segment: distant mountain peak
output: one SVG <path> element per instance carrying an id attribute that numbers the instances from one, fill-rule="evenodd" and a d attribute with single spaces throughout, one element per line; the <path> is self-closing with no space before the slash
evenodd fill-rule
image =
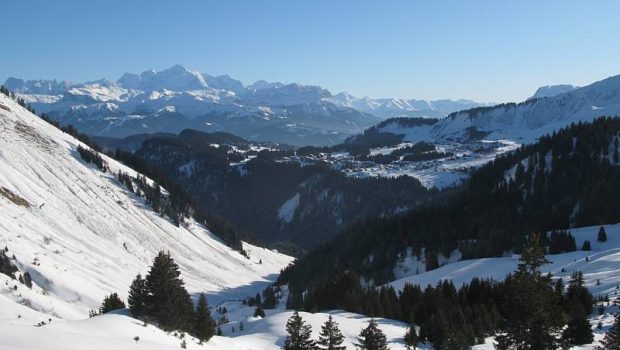
<path id="1" fill-rule="evenodd" d="M 178 64 L 162 71 L 148 70 L 140 74 L 126 73 L 116 82 L 121 86 L 130 89 L 134 89 L 146 91 L 153 90 L 169 90 L 174 91 L 197 90 L 209 87 L 207 82 L 200 72 L 188 70 L 183 66 Z"/>
<path id="2" fill-rule="evenodd" d="M 268 82 L 265 80 L 259 80 L 248 86 L 249 91 L 250 90 L 259 90 L 273 88 L 278 88 L 284 86 L 284 84 L 279 82 Z"/>

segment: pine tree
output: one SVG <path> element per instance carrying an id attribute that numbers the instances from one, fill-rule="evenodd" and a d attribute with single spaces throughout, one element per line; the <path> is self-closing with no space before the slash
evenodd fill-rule
<path id="1" fill-rule="evenodd" d="M 580 270 L 572 274 L 571 279 L 566 292 L 566 304 L 573 309 L 568 311 L 573 311 L 577 314 L 581 313 L 582 311 L 588 314 L 592 312 L 594 302 L 594 298 L 585 285 L 583 274 Z"/>
<path id="2" fill-rule="evenodd" d="M 286 328 L 288 335 L 284 344 L 284 350 L 315 350 L 316 348 L 315 342 L 311 338 L 312 329 L 310 325 L 306 324 L 296 310 L 287 322 Z"/>
<path id="3" fill-rule="evenodd" d="M 263 305 L 265 309 L 271 309 L 275 308 L 276 304 L 276 297 L 272 286 L 268 286 L 263 292 Z"/>
<path id="4" fill-rule="evenodd" d="M 518 267 L 517 273 L 526 274 L 530 274 L 535 275 L 540 274 L 540 267 L 551 262 L 544 256 L 544 251 L 540 244 L 540 236 L 537 234 L 533 234 L 529 239 L 523 249 Z"/>
<path id="5" fill-rule="evenodd" d="M 591 327 L 592 327 L 588 320 L 587 315 L 584 311 L 578 314 L 572 315 L 567 327 L 564 331 L 564 337 L 567 342 L 571 344 L 577 345 L 590 344 L 594 339 Z"/>
<path id="6" fill-rule="evenodd" d="M 22 282 L 23 281 L 22 283 L 28 287 L 28 288 L 32 288 L 32 281 L 31 276 L 28 271 L 23 274 Z"/>
<path id="7" fill-rule="evenodd" d="M 592 247 L 591 249 L 591 244 L 589 240 L 585 240 L 582 246 L 582 251 L 591 251 Z"/>
<path id="8" fill-rule="evenodd" d="M 342 346 L 343 340 L 344 342 L 344 337 L 338 327 L 338 325 L 333 319 L 331 314 L 328 319 L 322 327 L 317 344 L 319 349 L 326 350 L 345 350 L 347 346 Z"/>
<path id="9" fill-rule="evenodd" d="M 215 327 L 215 323 L 212 317 L 208 306 L 206 297 L 204 293 L 201 293 L 199 297 L 196 309 L 196 321 L 194 327 L 194 333 L 195 337 L 199 339 L 200 342 L 205 342 L 209 340 L 216 332 Z"/>
<path id="10" fill-rule="evenodd" d="M 371 319 L 368 326 L 359 333 L 358 340 L 359 344 L 355 344 L 357 348 L 363 350 L 388 350 L 387 342 L 385 334 L 379 329 L 376 322 L 372 319 Z"/>
<path id="11" fill-rule="evenodd" d="M 113 293 L 105 297 L 99 310 L 99 313 L 102 314 L 115 310 L 119 309 L 123 309 L 126 307 L 125 304 L 120 298 L 117 293 Z"/>
<path id="12" fill-rule="evenodd" d="M 504 321 L 500 333 L 495 336 L 496 348 L 500 350 L 515 349 L 554 349 L 559 348 L 564 344 L 561 338 L 562 320 L 562 311 L 560 307 L 560 300 L 555 292 L 549 275 L 543 276 L 540 271 L 540 267 L 548 262 L 540 245 L 538 235 L 532 235 L 524 247 L 518 268 L 514 275 L 508 277 L 505 282 L 505 290 Z"/>
<path id="13" fill-rule="evenodd" d="M 597 240 L 600 242 L 606 242 L 607 240 L 607 235 L 604 226 L 601 226 L 598 232 Z"/>
<path id="14" fill-rule="evenodd" d="M 141 317 L 145 315 L 146 311 L 148 295 L 148 290 L 145 281 L 139 273 L 130 286 L 128 298 L 129 309 L 134 317 Z"/>
<path id="15" fill-rule="evenodd" d="M 408 329 L 406 333 L 404 338 L 407 349 L 410 349 L 415 350 L 419 339 L 418 335 L 417 330 L 414 324 L 412 323 Z"/>
<path id="16" fill-rule="evenodd" d="M 151 317 L 166 331 L 175 330 L 189 331 L 193 325 L 194 308 L 189 294 L 185 288 L 184 283 L 180 278 L 180 274 L 179 267 L 169 254 L 162 251 L 158 255 L 154 260 L 152 267 L 146 277 L 146 286 L 149 292 L 146 305 L 146 313 Z"/>
<path id="17" fill-rule="evenodd" d="M 262 307 L 261 305 L 258 305 L 255 310 L 254 315 L 254 317 L 259 317 L 264 318 L 265 316 L 265 312 Z"/>
<path id="18" fill-rule="evenodd" d="M 610 329 L 606 333 L 604 338 L 601 342 L 602 347 L 598 347 L 598 349 L 607 350 L 616 350 L 620 349 L 620 313 L 615 315 L 615 319 L 614 323 Z"/>

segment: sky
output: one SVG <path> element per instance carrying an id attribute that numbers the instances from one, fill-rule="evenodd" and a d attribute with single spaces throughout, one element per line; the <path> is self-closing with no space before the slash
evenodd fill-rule
<path id="1" fill-rule="evenodd" d="M 484 102 L 521 101 L 532 95 L 539 86 L 563 83 L 583 85 L 620 73 L 620 1 L 535 0 L 452 0 L 419 1 L 413 0 L 244 0 L 211 1 L 207 0 L 91 0 L 21 0 L 0 2 L 0 82 L 11 76 L 27 79 L 54 79 L 80 82 L 104 78 L 116 80 L 125 72 L 138 73 L 148 69 L 162 70 L 176 64 L 214 75 L 227 74 L 248 84 L 260 79 L 323 86 L 334 93 L 345 91 L 357 96 L 429 99 L 448 98 L 466 98 Z"/>

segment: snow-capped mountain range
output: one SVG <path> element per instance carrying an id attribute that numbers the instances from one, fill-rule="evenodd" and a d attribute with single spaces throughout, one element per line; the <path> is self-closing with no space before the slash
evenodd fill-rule
<path id="1" fill-rule="evenodd" d="M 614 116 L 620 114 L 620 74 L 580 88 L 569 86 L 544 87 L 538 90 L 535 97 L 520 103 L 509 103 L 486 107 L 478 107 L 453 113 L 433 124 L 424 124 L 408 123 L 402 120 L 389 120 L 380 124 L 376 131 L 404 135 L 405 140 L 415 142 L 420 141 L 443 142 L 464 142 L 481 139 L 494 140 L 502 139 L 514 141 L 518 143 L 531 143 L 544 134 L 548 134 L 565 126 L 582 121 L 590 121 L 600 116 Z"/>
<path id="2" fill-rule="evenodd" d="M 454 100 L 445 99 L 437 100 L 423 100 L 411 99 L 385 98 L 373 99 L 368 97 L 360 98 L 351 95 L 345 92 L 343 92 L 333 96 L 332 100 L 340 106 L 353 108 L 363 112 L 370 113 L 383 119 L 395 117 L 425 117 L 440 118 L 457 111 L 486 105 L 490 105 L 464 99 Z"/>
<path id="3" fill-rule="evenodd" d="M 166 132 L 178 132 L 188 127 L 204 131 L 226 131 L 252 140 L 281 142 L 297 145 L 327 145 L 341 142 L 347 137 L 356 134 L 388 117 L 403 116 L 417 116 L 440 117 L 459 110 L 479 106 L 476 102 L 465 100 L 452 101 L 448 100 L 428 101 L 414 100 L 357 98 L 345 93 L 334 95 L 322 87 L 296 84 L 271 83 L 261 80 L 247 86 L 227 75 L 213 76 L 176 65 L 163 71 L 148 70 L 140 74 L 126 73 L 114 82 L 105 79 L 83 83 L 76 83 L 41 80 L 26 80 L 10 78 L 4 84 L 8 89 L 17 93 L 39 112 L 43 112 L 65 124 L 72 124 L 87 133 L 95 135 L 121 137 L 141 133 Z"/>

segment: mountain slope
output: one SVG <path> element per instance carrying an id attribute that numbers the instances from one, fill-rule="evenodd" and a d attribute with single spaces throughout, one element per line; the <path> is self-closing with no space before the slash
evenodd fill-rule
<path id="1" fill-rule="evenodd" d="M 143 199 L 132 194 L 116 181 L 114 174 L 120 170 L 132 174 L 132 170 L 106 157 L 112 173 L 103 173 L 93 165 L 82 161 L 76 149 L 80 143 L 27 111 L 5 96 L 0 96 L 0 127 L 3 136 L 0 140 L 0 231 L 0 240 L 16 257 L 16 263 L 22 272 L 28 271 L 33 277 L 34 289 L 46 296 L 30 302 L 36 310 L 63 318 L 72 319 L 86 316 L 89 309 L 97 307 L 104 295 L 116 291 L 125 296 L 130 282 L 137 273 L 143 273 L 159 250 L 169 250 L 179 264 L 190 292 L 215 292 L 228 289 L 232 298 L 237 292 L 244 296 L 243 286 L 265 284 L 284 266 L 291 262 L 291 258 L 260 248 L 249 245 L 243 247 L 249 251 L 249 259 L 229 248 L 206 229 L 192 220 L 178 227 L 149 209 Z M 18 293 L 11 293 L 11 297 L 18 299 Z"/>
<path id="2" fill-rule="evenodd" d="M 506 139 L 515 141 L 519 143 L 530 143 L 535 141 L 541 136 L 580 121 L 590 121 L 602 115 L 612 116 L 620 113 L 620 75 L 579 88 L 551 96 L 533 99 L 520 103 L 509 103 L 488 107 L 479 107 L 453 113 L 431 126 L 412 126 L 397 120 L 387 123 L 378 131 L 402 135 L 404 140 L 411 141 L 467 142 L 472 140 L 487 139 Z"/>

